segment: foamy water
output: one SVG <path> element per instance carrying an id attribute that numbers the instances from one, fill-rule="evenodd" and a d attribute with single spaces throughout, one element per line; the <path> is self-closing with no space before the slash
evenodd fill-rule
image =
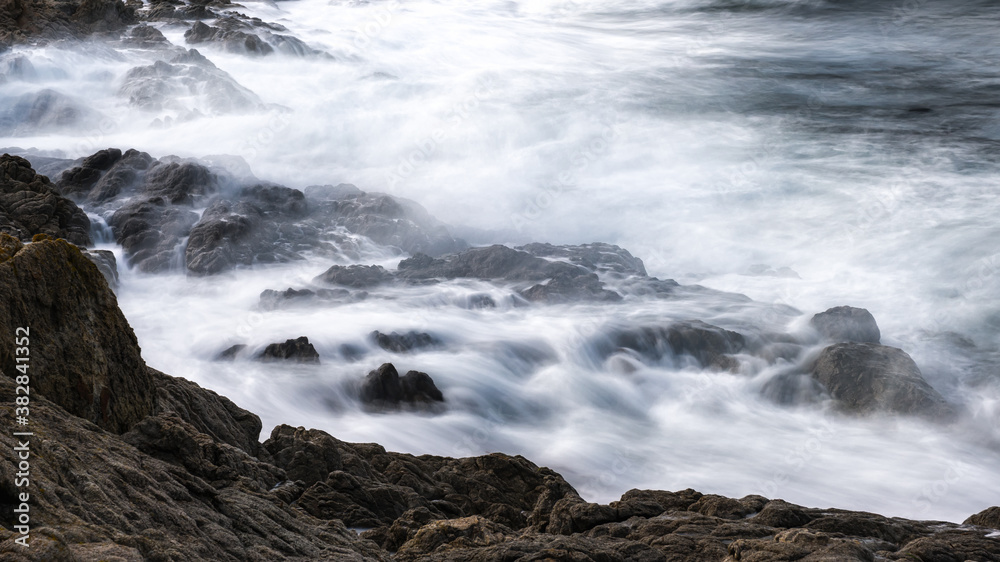
<path id="1" fill-rule="evenodd" d="M 201 52 L 259 98 L 263 107 L 240 114 L 215 115 L 197 95 L 176 101 L 205 115 L 158 129 L 150 124 L 183 111 L 141 112 L 116 95 L 127 69 L 151 62 L 156 53 L 105 46 L 23 49 L 38 72 L 35 80 L 0 83 L 4 100 L 47 87 L 71 96 L 96 113 L 77 128 L 11 132 L 0 144 L 58 151 L 75 158 L 109 146 L 196 157 L 225 153 L 244 157 L 257 176 L 293 187 L 344 182 L 417 200 L 474 242 L 617 243 L 645 261 L 649 274 L 749 295 L 759 304 L 737 305 L 723 300 L 667 301 L 629 300 L 619 306 L 511 307 L 496 287 L 454 282 L 336 307 L 258 311 L 261 290 L 303 286 L 331 264 L 320 260 L 201 279 L 123 271 L 119 299 L 150 365 L 217 390 L 263 417 L 265 429 L 281 423 L 321 428 L 344 440 L 376 441 L 394 450 L 454 456 L 502 450 L 560 470 L 590 500 L 609 501 L 631 487 L 696 489 L 735 496 L 758 493 L 799 503 L 959 521 L 997 501 L 1000 431 L 998 198 L 1000 44 L 995 34 L 999 11 L 986 3 L 738 2 L 332 2 L 297 0 L 277 3 L 246 3 L 243 12 L 274 22 L 334 58 L 242 57 L 198 45 Z M 682 363 L 651 366 L 593 363 L 590 343 L 608 326 L 696 318 L 732 329 L 799 329 L 810 314 L 841 304 L 866 307 L 877 317 L 885 343 L 910 352 L 934 387 L 969 411 L 968 419 L 951 430 L 906 419 L 844 420 L 814 407 L 780 408 L 758 395 L 762 384 L 781 369 L 746 357 L 742 375 L 706 372 Z M 363 413 L 349 396 L 364 373 L 385 361 L 430 373 L 449 401 L 439 415 Z M 235 342 L 259 346 L 307 335 L 324 358 L 320 367 L 213 362 L 214 355 Z M 399 357 L 372 347 L 364 337 L 372 330 L 431 332 L 446 342 L 443 348 Z M 459 305 L 468 294 L 493 292 L 497 310 L 470 310 Z M 361 262 L 395 267 L 400 257 L 371 247 Z M 798 277 L 747 275 L 758 265 L 792 269 Z M 338 356 L 341 344 L 357 345 L 369 354 L 355 362 Z M 184 27 L 161 28 L 172 42 L 182 46 Z"/>

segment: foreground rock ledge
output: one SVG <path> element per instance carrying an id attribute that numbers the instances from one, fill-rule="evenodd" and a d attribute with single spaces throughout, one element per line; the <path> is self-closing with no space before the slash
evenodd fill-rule
<path id="1" fill-rule="evenodd" d="M 965 525 L 904 520 L 867 513 L 807 508 L 758 496 L 734 499 L 687 490 L 677 492 L 632 490 L 610 505 L 587 503 L 559 474 L 519 457 L 497 454 L 461 459 L 389 452 L 379 445 L 346 443 L 318 430 L 279 425 L 261 445 L 259 418 L 224 398 L 189 381 L 154 371 L 143 365 L 137 343 L 98 267 L 65 240 L 42 240 L 26 245 L 11 237 L 0 237 L 0 328 L 10 334 L 17 325 L 32 326 L 32 349 L 50 353 L 44 376 L 31 379 L 31 548 L 16 545 L 13 519 L 18 489 L 12 455 L 0 455 L 0 560 L 77 561 L 116 560 L 134 561 L 421 560 L 456 561 L 864 561 L 887 560 L 954 561 L 1000 561 L 998 506 L 968 518 Z M 10 347 L 0 347 L 0 392 L 9 397 L 15 393 Z M 10 432 L 0 433 L 0 446 L 9 452 L 16 444 Z M 13 402 L 1 402 L 0 417 L 14 419 Z"/>

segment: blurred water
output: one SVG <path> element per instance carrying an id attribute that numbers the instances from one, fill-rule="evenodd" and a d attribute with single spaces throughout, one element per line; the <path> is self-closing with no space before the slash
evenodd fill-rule
<path id="1" fill-rule="evenodd" d="M 127 69 L 152 62 L 153 52 L 102 45 L 24 49 L 37 75 L 0 84 L 5 101 L 46 87 L 72 97 L 89 110 L 74 126 L 6 132 L 0 144 L 61 151 L 73 158 L 110 146 L 139 148 L 158 156 L 241 155 L 258 176 L 294 187 L 345 182 L 418 200 L 438 217 L 485 241 L 613 242 L 645 260 L 650 274 L 748 295 L 766 305 L 789 305 L 807 313 L 803 318 L 775 316 L 771 308 L 714 301 L 630 301 L 619 307 L 510 307 L 493 288 L 456 283 L 333 308 L 256 311 L 260 291 L 301 285 L 331 265 L 320 260 L 205 279 L 123 273 L 119 299 L 151 365 L 212 387 L 262 416 L 266 428 L 281 423 L 320 427 L 343 439 L 380 442 L 391 449 L 452 455 L 498 450 L 521 454 L 561 471 L 589 498 L 606 502 L 631 487 L 684 488 L 734 495 L 757 493 L 812 505 L 865 509 L 894 515 L 959 520 L 997 501 L 1000 388 L 997 365 L 1000 292 L 996 186 L 1000 148 L 1000 9 L 990 2 L 660 1 L 333 1 L 245 2 L 246 13 L 280 24 L 334 58 L 244 57 L 204 47 L 200 51 L 259 97 L 264 107 L 238 114 L 214 115 L 203 97 L 177 99 L 184 110 L 138 111 L 116 94 Z M 626 368 L 588 363 L 587 342 L 607 324 L 694 318 L 737 329 L 769 322 L 794 329 L 810 314 L 842 303 L 870 309 L 882 328 L 883 342 L 909 351 L 934 387 L 972 412 L 969 424 L 951 431 L 908 420 L 841 420 L 814 408 L 781 408 L 758 397 L 759 388 L 777 370 L 748 361 L 742 377 L 677 366 Z M 347 398 L 364 373 L 390 358 L 400 368 L 430 372 L 450 401 L 443 415 L 369 415 Z M 238 341 L 258 346 L 306 334 L 326 359 L 321 366 L 295 368 L 209 361 L 219 351 Z M 447 341 L 444 348 L 399 358 L 372 348 L 363 338 L 373 329 L 430 331 Z M 468 310 L 455 303 L 481 291 L 495 291 L 498 310 Z M 336 355 L 344 342 L 369 348 L 365 359 L 352 363 Z M 757 264 L 792 269 L 798 277 L 749 275 Z M 394 267 L 400 257 L 372 250 L 361 261 Z M 161 28 L 173 43 L 183 45 L 184 26 Z M 172 127 L 150 126 L 169 114 Z M 180 118 L 193 107 L 204 117 Z"/>

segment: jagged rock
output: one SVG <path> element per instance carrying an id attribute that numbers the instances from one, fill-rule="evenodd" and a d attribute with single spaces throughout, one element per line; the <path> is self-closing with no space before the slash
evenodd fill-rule
<path id="1" fill-rule="evenodd" d="M 131 266 L 136 267 L 141 271 L 149 273 L 166 271 L 182 264 L 180 243 L 199 219 L 198 214 L 191 210 L 169 205 L 161 196 L 151 198 L 138 198 L 128 202 L 113 214 L 108 221 Z"/>
<path id="2" fill-rule="evenodd" d="M 314 282 L 345 286 L 355 288 L 369 288 L 392 282 L 395 277 L 382 267 L 375 265 L 366 266 L 360 265 L 354 265 L 346 266 L 334 265 L 313 280 Z"/>
<path id="3" fill-rule="evenodd" d="M 80 39 L 94 33 L 117 32 L 136 21 L 135 8 L 118 0 L 17 0 L 8 4 L 0 13 L 0 43 L 20 43 L 39 38 L 48 39 Z"/>
<path id="4" fill-rule="evenodd" d="M 387 351 L 398 353 L 407 353 L 416 349 L 442 346 L 441 340 L 427 333 L 412 331 L 401 334 L 394 332 L 387 334 L 382 333 L 376 330 L 369 334 L 369 338 L 381 348 Z"/>
<path id="5" fill-rule="evenodd" d="M 169 62 L 157 61 L 151 65 L 135 67 L 127 72 L 117 94 L 126 100 L 130 106 L 149 111 L 175 111 L 179 117 L 195 116 L 199 113 L 218 115 L 244 112 L 261 107 L 262 103 L 258 96 L 238 83 L 227 73 L 218 68 L 192 49 L 189 54 L 177 56 Z"/>
<path id="6" fill-rule="evenodd" d="M 319 363 L 320 359 L 319 354 L 305 336 L 294 339 L 287 340 L 283 343 L 273 343 L 268 345 L 256 358 L 262 361 L 293 361 L 301 363 Z"/>
<path id="7" fill-rule="evenodd" d="M 642 260 L 633 256 L 626 250 L 615 245 L 603 243 L 595 243 L 579 245 L 564 245 L 556 246 L 545 243 L 534 243 L 516 248 L 536 256 L 566 259 L 593 272 L 598 273 L 610 272 L 620 276 L 636 276 L 645 277 L 647 274 Z"/>
<path id="8" fill-rule="evenodd" d="M 16 239 L 0 233 L 8 257 L 0 265 L 0 325 L 9 327 L 12 335 L 16 327 L 29 327 L 30 363 L 31 389 L 72 413 L 113 432 L 122 433 L 153 411 L 155 403 L 154 386 L 146 371 L 135 336 L 118 308 L 116 299 L 96 266 L 75 247 L 62 240 L 42 240 L 20 248 Z M 19 374 L 16 368 L 15 340 L 11 337 L 0 342 L 0 369 L 9 377 Z M 45 376 L 31 376 L 43 372 Z"/>
<path id="9" fill-rule="evenodd" d="M 93 204 L 101 204 L 121 195 L 129 195 L 137 190 L 146 171 L 156 162 L 149 154 L 132 149 L 123 152 L 115 148 L 108 148 L 83 159 L 79 164 L 63 172 L 56 185 L 62 194 L 84 200 Z"/>
<path id="10" fill-rule="evenodd" d="M 145 24 L 141 24 L 132 28 L 127 36 L 123 41 L 130 45 L 145 48 L 163 47 L 169 45 L 169 41 L 165 37 L 157 28 Z"/>
<path id="11" fill-rule="evenodd" d="M 315 291 L 308 289 L 297 290 L 293 288 L 289 288 L 284 291 L 268 290 L 263 291 L 260 296 L 260 309 L 265 310 L 273 310 L 297 306 L 311 306 L 317 302 L 351 302 L 363 300 L 369 295 L 364 291 L 352 293 L 345 289 L 320 289 Z"/>
<path id="12" fill-rule="evenodd" d="M 582 300 L 617 301 L 622 299 L 618 293 L 604 289 L 596 274 L 582 267 L 559 261 L 551 261 L 500 245 L 484 248 L 476 248 L 438 259 L 422 254 L 417 254 L 399 263 L 397 276 L 406 280 L 418 280 L 468 278 L 514 282 L 539 282 L 521 291 L 521 295 L 530 301 L 559 302 Z"/>
<path id="13" fill-rule="evenodd" d="M 215 440 L 240 449 L 252 456 L 257 456 L 260 451 L 259 439 L 262 426 L 258 416 L 237 406 L 227 398 L 183 378 L 170 376 L 150 368 L 149 373 L 156 387 L 157 402 L 156 413 L 174 413 L 201 433 L 206 434 Z"/>
<path id="14" fill-rule="evenodd" d="M 47 177 L 35 173 L 28 161 L 20 157 L 4 154 L 0 159 L 0 231 L 25 241 L 29 240 L 38 233 L 65 239 L 79 246 L 90 246 L 90 221 L 85 212 L 71 201 L 59 195 Z"/>
<path id="15" fill-rule="evenodd" d="M 219 353 L 215 358 L 216 361 L 232 361 L 243 351 L 247 348 L 247 344 L 235 344 Z"/>
<path id="16" fill-rule="evenodd" d="M 113 252 L 109 250 L 89 250 L 91 251 L 82 250 L 83 255 L 95 264 L 107 282 L 108 286 L 115 292 L 117 289 L 119 276 L 117 268 L 117 262 Z"/>
<path id="17" fill-rule="evenodd" d="M 596 338 L 592 346 L 597 359 L 602 361 L 613 354 L 626 349 L 653 363 L 682 356 L 693 357 L 701 366 L 734 371 L 739 368 L 739 362 L 732 355 L 743 350 L 746 345 L 745 339 L 741 334 L 704 323 L 700 321 L 687 321 L 665 326 L 614 329 L 608 334 Z"/>
<path id="18" fill-rule="evenodd" d="M 230 269 L 238 265 L 249 266 L 256 262 L 268 263 L 289 261 L 300 258 L 294 251 L 301 242 L 302 232 L 290 226 L 289 221 L 304 217 L 308 210 L 302 192 L 281 186 L 258 185 L 242 189 L 240 195 L 243 199 L 234 203 L 226 200 L 217 202 L 204 212 L 199 222 L 191 230 L 185 253 L 185 259 L 189 272 L 199 275 L 210 275 Z"/>
<path id="19" fill-rule="evenodd" d="M 71 415 L 39 394 L 32 393 L 31 422 L 35 434 L 52 437 L 31 439 L 31 547 L 26 549 L 12 542 L 17 535 L 8 528 L 0 528 L 0 550 L 5 558 L 43 562 L 58 560 L 130 560 L 223 561 L 336 560 L 353 561 L 389 559 L 374 544 L 362 540 L 336 520 L 319 520 L 277 501 L 259 485 L 280 476 L 280 470 L 199 432 L 172 413 L 146 418 L 124 439 Z M 4 505 L 9 503 L 16 469 L 9 457 L 0 459 L 0 496 Z M 15 381 L 0 375 L 0 392 L 13 397 Z M 8 432 L 0 437 L 0 445 L 9 451 L 18 444 Z M 0 415 L 13 416 L 13 403 L 0 405 Z M 49 377 L 66 383 L 60 371 L 52 370 Z M 129 444 L 126 439 L 157 455 L 152 456 Z"/>
<path id="20" fill-rule="evenodd" d="M 184 35 L 187 43 L 196 44 L 208 42 L 219 43 L 225 51 L 260 56 L 267 55 L 273 53 L 273 47 L 254 34 L 235 29 L 227 30 L 209 26 L 199 21 L 194 24 Z"/>
<path id="21" fill-rule="evenodd" d="M 964 521 L 964 525 L 975 525 L 1000 530 L 1000 507 L 996 506 L 993 506 L 981 512 L 971 516 Z"/>
<path id="22" fill-rule="evenodd" d="M 377 369 L 370 372 L 361 386 L 360 399 L 363 403 L 379 408 L 396 407 L 402 402 L 413 404 L 426 404 L 445 401 L 443 395 L 435 385 L 430 376 L 425 373 L 410 370 L 401 378 L 392 363 L 385 363 Z"/>
<path id="23" fill-rule="evenodd" d="M 868 343 L 840 343 L 825 348 L 810 368 L 810 375 L 827 389 L 846 411 L 863 414 L 882 412 L 919 415 L 934 418 L 946 418 L 953 414 L 953 408 L 923 378 L 918 367 L 906 353 L 900 349 Z"/>
<path id="24" fill-rule="evenodd" d="M 868 310 L 846 306 L 842 306 L 829 309 L 812 317 L 810 323 L 824 338 L 837 342 L 854 342 L 879 344 L 880 340 L 880 331 L 874 318 Z"/>

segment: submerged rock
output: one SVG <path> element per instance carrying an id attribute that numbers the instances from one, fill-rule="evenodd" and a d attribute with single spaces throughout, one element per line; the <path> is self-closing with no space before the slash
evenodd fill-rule
<path id="1" fill-rule="evenodd" d="M 391 363 L 385 363 L 377 369 L 370 372 L 362 384 L 360 392 L 360 399 L 362 403 L 379 408 L 389 408 L 399 406 L 401 402 L 412 404 L 427 404 L 444 401 L 443 394 L 435 385 L 430 376 L 425 373 L 411 370 L 401 377 Z"/>
<path id="2" fill-rule="evenodd" d="M 283 361 L 292 361 L 302 363 L 319 363 L 320 359 L 319 354 L 305 336 L 294 339 L 287 340 L 283 343 L 273 343 L 268 345 L 262 352 L 257 355 L 256 359 L 267 362 L 276 360 Z"/>
<path id="3" fill-rule="evenodd" d="M 355 288 L 369 288 L 389 283 L 394 280 L 394 276 L 382 267 L 375 265 L 366 266 L 362 265 L 352 265 L 348 266 L 334 265 L 313 280 L 314 282 L 345 286 Z"/>
<path id="4" fill-rule="evenodd" d="M 58 238 L 63 238 L 79 246 L 89 246 L 92 242 L 90 238 L 90 221 L 85 212 L 74 203 L 60 195 L 47 177 L 35 173 L 28 161 L 21 157 L 5 154 L 0 157 L 0 231 L 24 241 L 31 240 L 36 234 L 43 234 Z"/>
<path id="5" fill-rule="evenodd" d="M 954 413 L 953 409 L 936 390 L 929 385 L 910 356 L 900 349 L 869 343 L 840 343 L 825 348 L 810 368 L 810 375 L 826 388 L 846 411 L 863 414 L 883 412 L 917 415 L 935 418 L 946 418 Z"/>
<path id="6" fill-rule="evenodd" d="M 603 360 L 615 353 L 624 350 L 630 350 L 648 361 L 657 362 L 682 356 L 688 356 L 696 360 L 700 366 L 734 371 L 739 368 L 739 361 L 731 355 L 741 352 L 746 346 L 745 338 L 741 334 L 695 320 L 675 323 L 667 326 L 653 326 L 633 328 L 616 329 L 594 341 L 593 347 L 598 359 Z"/>
<path id="7" fill-rule="evenodd" d="M 838 306 L 812 316 L 810 323 L 824 338 L 837 342 L 854 342 L 879 344 L 880 340 L 880 331 L 874 318 L 868 310 L 846 306 Z"/>
<path id="8" fill-rule="evenodd" d="M 396 353 L 407 353 L 416 349 L 442 346 L 443 341 L 430 334 L 422 332 L 411 331 L 401 334 L 394 332 L 387 334 L 380 332 L 376 330 L 369 334 L 369 338 L 380 347 L 385 350 Z"/>

